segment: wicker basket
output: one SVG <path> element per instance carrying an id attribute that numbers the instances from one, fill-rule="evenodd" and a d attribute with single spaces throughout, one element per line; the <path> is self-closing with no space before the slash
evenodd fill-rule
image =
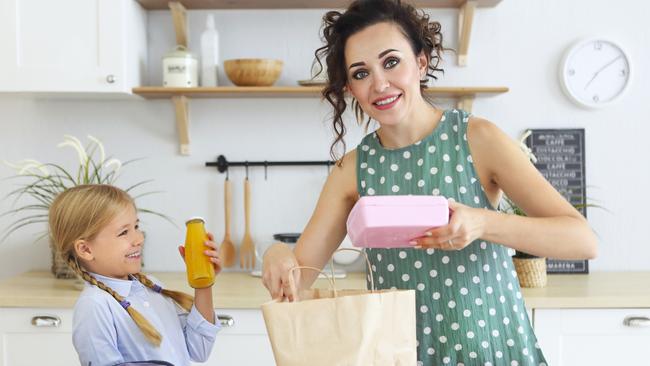
<path id="1" fill-rule="evenodd" d="M 60 256 L 52 245 L 50 245 L 52 256 L 52 262 L 51 271 L 53 275 L 57 278 L 62 279 L 72 279 L 78 277 L 76 273 L 70 268 L 65 260 Z"/>
<path id="2" fill-rule="evenodd" d="M 532 288 L 536 288 L 545 287 L 547 284 L 546 258 L 515 258 L 513 260 L 519 281 L 521 287 Z"/>

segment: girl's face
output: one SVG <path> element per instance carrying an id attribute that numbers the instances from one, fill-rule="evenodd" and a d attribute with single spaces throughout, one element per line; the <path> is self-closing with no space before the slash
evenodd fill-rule
<path id="1" fill-rule="evenodd" d="M 104 276 L 122 279 L 128 279 L 128 275 L 141 272 L 141 254 L 144 238 L 143 234 L 139 229 L 139 221 L 134 207 L 130 205 L 122 211 L 90 241 L 81 240 L 75 243 L 75 249 L 79 258 L 83 260 L 85 267 L 90 271 Z"/>
<path id="2" fill-rule="evenodd" d="M 345 60 L 348 79 L 347 87 L 358 102 L 365 113 L 383 125 L 395 125 L 409 118 L 411 112 L 418 101 L 422 100 L 419 83 L 426 73 L 427 59 L 424 54 L 415 57 L 410 43 L 396 24 L 388 22 L 383 22 L 368 27 L 349 37 L 345 46 Z"/>

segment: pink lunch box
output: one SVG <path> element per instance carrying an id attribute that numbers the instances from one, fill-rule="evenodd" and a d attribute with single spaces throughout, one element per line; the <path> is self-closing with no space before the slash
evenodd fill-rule
<path id="1" fill-rule="evenodd" d="M 449 220 L 449 211 L 447 198 L 440 196 L 434 196 L 397 195 L 393 196 L 365 196 L 359 199 L 351 211 L 347 221 L 348 234 L 354 246 L 370 248 L 386 248 L 413 247 L 409 243 L 412 239 L 423 236 L 426 230 L 446 225 Z"/>

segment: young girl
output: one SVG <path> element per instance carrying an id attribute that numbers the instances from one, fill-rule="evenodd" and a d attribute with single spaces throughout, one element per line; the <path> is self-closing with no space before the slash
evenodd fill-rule
<path id="1" fill-rule="evenodd" d="M 62 192 L 50 206 L 49 217 L 50 234 L 57 251 L 87 283 L 74 308 L 73 342 L 83 366 L 115 365 L 127 362 L 148 361 L 165 361 L 177 366 L 190 365 L 190 360 L 205 361 L 210 354 L 219 326 L 214 313 L 211 287 L 195 290 L 195 298 L 183 293 L 165 289 L 141 273 L 141 254 L 144 238 L 139 228 L 139 221 L 133 200 L 126 192 L 110 185 L 80 185 Z M 210 238 L 205 244 L 214 249 L 205 252 L 214 264 L 215 272 L 219 273 L 221 266 L 215 243 Z"/>
<path id="2" fill-rule="evenodd" d="M 513 264 L 506 247 L 542 256 L 557 258 L 593 258 L 597 252 L 596 239 L 584 218 L 543 178 L 515 143 L 490 122 L 457 109 L 441 110 L 424 100 L 423 89 L 429 76 L 435 79 L 443 50 L 440 24 L 411 6 L 396 0 L 353 1 L 345 12 L 330 11 L 323 17 L 323 37 L 326 45 L 317 51 L 317 55 L 326 56 L 328 82 L 322 94 L 334 109 L 333 126 L 337 134 L 332 149 L 343 139 L 345 128 L 342 117 L 348 106 L 346 97 L 352 96 L 352 108 L 360 121 L 366 116 L 378 123 L 379 128 L 362 139 L 357 149 L 346 154 L 328 177 L 312 217 L 303 231 L 294 251 L 281 243 L 270 247 L 264 257 L 263 282 L 273 297 L 297 298 L 293 283 L 307 289 L 317 277 L 315 273 L 294 271 L 296 278 L 289 282 L 289 269 L 298 265 L 322 268 L 346 235 L 346 219 L 360 195 L 440 195 L 449 198 L 452 214 L 448 225 L 430 230 L 407 249 L 367 249 L 378 288 L 416 289 L 417 315 L 418 365 L 546 365 L 545 360 L 528 319 Z M 529 217 L 502 214 L 495 209 L 504 191 Z"/>

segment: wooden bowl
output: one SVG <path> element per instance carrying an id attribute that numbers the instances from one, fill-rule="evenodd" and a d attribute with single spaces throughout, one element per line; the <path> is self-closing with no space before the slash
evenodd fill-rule
<path id="1" fill-rule="evenodd" d="M 233 59 L 224 61 L 224 70 L 229 79 L 237 86 L 272 86 L 277 80 L 281 73 L 283 65 L 283 61 L 270 59 Z"/>

